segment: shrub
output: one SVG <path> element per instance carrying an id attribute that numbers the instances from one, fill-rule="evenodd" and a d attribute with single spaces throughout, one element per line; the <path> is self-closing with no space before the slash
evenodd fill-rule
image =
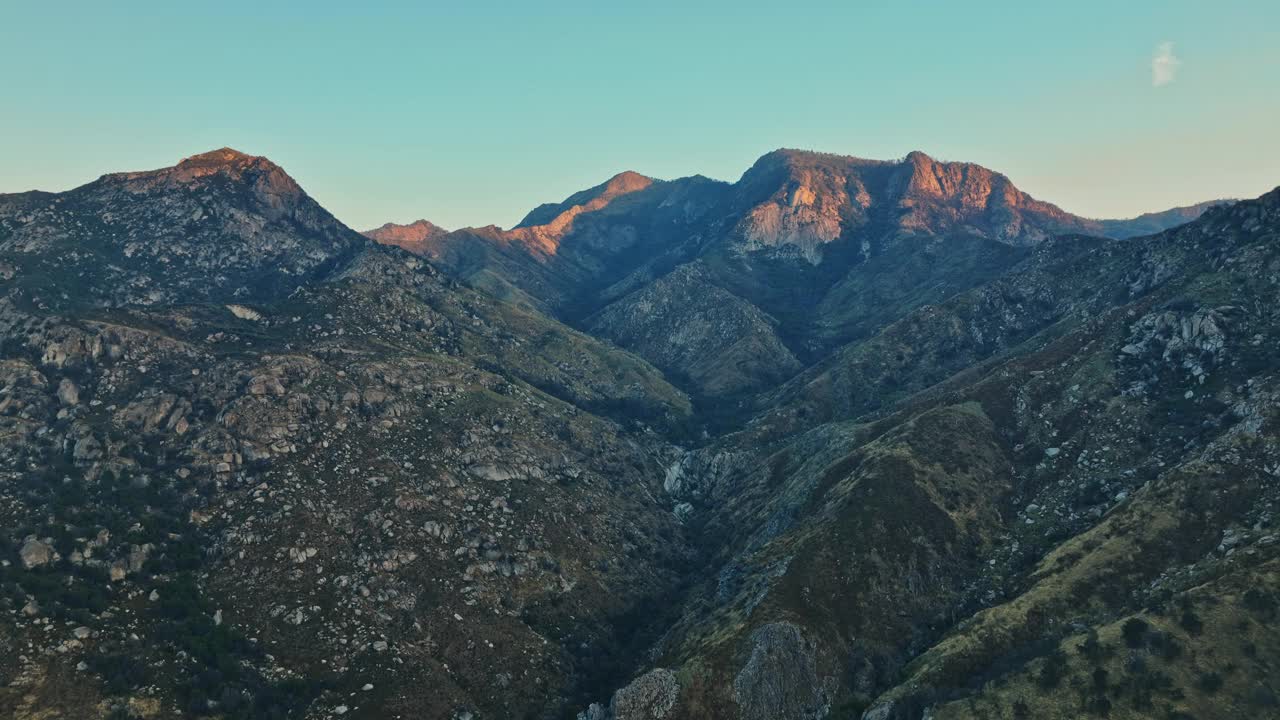
<path id="1" fill-rule="evenodd" d="M 1148 635 L 1147 641 L 1153 652 L 1163 659 L 1167 661 L 1173 660 L 1179 656 L 1182 650 L 1181 646 L 1177 639 L 1168 633 L 1160 631 L 1150 631 Z"/>
<path id="2" fill-rule="evenodd" d="M 1143 645 L 1149 626 L 1145 621 L 1140 618 L 1135 617 L 1126 621 L 1122 627 L 1122 634 L 1127 646 L 1131 648 L 1137 648 Z"/>
<path id="3" fill-rule="evenodd" d="M 1223 679 L 1221 675 L 1215 672 L 1202 673 L 1198 680 L 1198 685 L 1202 691 L 1208 694 L 1215 694 L 1223 685 Z"/>
<path id="4" fill-rule="evenodd" d="M 1060 650 L 1055 650 L 1047 656 L 1036 677 L 1036 683 L 1042 690 L 1051 690 L 1059 686 L 1068 666 L 1067 655 Z"/>
<path id="5" fill-rule="evenodd" d="M 1199 617 L 1192 608 L 1188 607 L 1184 610 L 1178 623 L 1192 635 L 1199 635 L 1203 629 L 1203 623 Z"/>
<path id="6" fill-rule="evenodd" d="M 1251 611 L 1267 619 L 1271 619 L 1276 613 L 1277 607 L 1277 603 L 1274 597 L 1256 588 L 1252 588 L 1244 593 L 1243 599 L 1245 607 Z"/>
<path id="7" fill-rule="evenodd" d="M 1096 631 L 1091 629 L 1086 639 L 1077 648 L 1080 654 L 1091 661 L 1097 663 L 1109 657 L 1113 654 L 1111 647 L 1106 644 L 1099 641 Z"/>
<path id="8" fill-rule="evenodd" d="M 149 678 L 149 671 L 147 665 L 137 658 L 123 654 L 103 654 L 91 656 L 88 662 L 91 669 L 102 677 L 104 693 L 108 695 L 124 695 L 147 683 Z"/>

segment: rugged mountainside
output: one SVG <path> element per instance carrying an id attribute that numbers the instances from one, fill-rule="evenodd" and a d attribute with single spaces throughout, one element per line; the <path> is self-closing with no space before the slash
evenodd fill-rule
<path id="1" fill-rule="evenodd" d="M 304 193 L 291 177 L 271 161 L 225 148 L 186 159 L 174 167 L 154 171 L 112 174 L 64 194 L 30 193 L 0 198 L 0 275 L 51 308 L 71 303 L 154 305 L 198 301 L 226 301 L 280 297 L 324 273 L 367 244 Z"/>
<path id="2" fill-rule="evenodd" d="M 1280 495 L 1274 361 L 1280 318 L 1262 298 L 1274 298 L 1280 273 L 1280 189 L 1262 198 L 1209 212 L 1196 224 L 1127 244 L 1071 236 L 1046 243 L 1000 279 L 914 313 L 792 383 L 747 428 L 694 451 L 668 472 L 668 489 L 691 504 L 689 522 L 721 540 L 717 573 L 689 597 L 684 616 L 657 648 L 657 664 L 673 676 L 673 717 L 755 718 L 868 717 L 1248 717 L 1275 714 L 1277 536 L 1273 512 Z"/>
<path id="3" fill-rule="evenodd" d="M 636 617 L 681 584 L 692 551 L 660 488 L 670 449 L 655 431 L 679 431 L 690 403 L 646 363 L 554 322 L 463 288 L 410 255 L 370 243 L 327 216 L 268 161 L 221 150 L 155 173 L 119 175 L 61 195 L 2 197 L 7 275 L 0 307 L 0 602 L 0 715 L 7 717 L 326 717 L 347 712 L 364 717 L 560 717 L 624 673 L 644 636 Z M 60 260 L 92 253 L 113 258 L 111 272 L 88 278 Z M 204 209 L 190 236 L 164 224 Z M 298 258 L 280 258 L 278 248 L 307 248 Z M 66 275 L 29 276 L 60 267 Z"/>
<path id="4" fill-rule="evenodd" d="M 593 188 L 577 193 L 559 204 L 545 204 L 533 210 L 516 227 L 506 231 L 496 227 L 464 228 L 433 239 L 421 253 L 451 274 L 498 297 L 566 317 L 578 317 L 598 306 L 599 299 L 622 292 L 611 287 L 633 274 L 656 276 L 666 272 L 686 256 L 699 224 L 727 186 L 701 177 L 659 182 L 633 172 L 624 172 Z"/>
<path id="5" fill-rule="evenodd" d="M 763 156 L 733 185 L 693 177 L 664 183 L 627 172 L 559 203 L 538 207 L 510 232 L 495 228 L 465 229 L 436 238 L 421 253 L 461 280 L 497 296 L 549 313 L 636 352 L 674 377 L 692 394 L 722 404 L 767 389 L 837 347 L 870 334 L 909 311 L 988 281 L 1026 256 L 1032 246 L 1053 235 L 1070 232 L 1123 237 L 1164 228 L 1192 218 L 1195 208 L 1121 221 L 1098 221 L 1077 217 L 1019 191 L 1005 176 L 969 163 L 939 162 L 918 151 L 897 162 L 781 149 Z M 712 303 L 691 302 L 683 290 L 692 283 L 707 287 Z"/>
<path id="6" fill-rule="evenodd" d="M 532 212 L 516 227 L 443 231 L 424 221 L 357 234 L 331 217 L 270 161 L 222 149 L 156 172 L 110 175 L 74 191 L 0 197 L 0 649 L 0 715 L 17 717 L 576 718 L 585 720 L 1034 718 L 1235 718 L 1279 715 L 1280 421 L 1274 352 L 1280 339 L 1280 189 L 1258 199 L 1118 221 L 1085 220 L 1023 194 L 997 172 L 914 153 L 896 163 L 786 150 L 768 154 L 733 185 L 699 178 L 660 182 L 631 172 Z"/>

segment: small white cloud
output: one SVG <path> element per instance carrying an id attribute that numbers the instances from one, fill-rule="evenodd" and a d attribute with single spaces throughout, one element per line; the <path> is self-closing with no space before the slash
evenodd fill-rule
<path id="1" fill-rule="evenodd" d="M 1182 61 L 1173 54 L 1174 44 L 1170 41 L 1164 41 L 1157 46 L 1151 60 L 1152 86 L 1159 87 L 1170 84 L 1175 80 L 1177 70 Z"/>

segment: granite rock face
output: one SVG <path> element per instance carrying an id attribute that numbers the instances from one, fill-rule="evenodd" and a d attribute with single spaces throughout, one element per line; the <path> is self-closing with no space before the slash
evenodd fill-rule
<path id="1" fill-rule="evenodd" d="M 744 720 L 819 720 L 828 716 L 831 704 L 827 686 L 834 683 L 819 677 L 814 645 L 805 640 L 799 628 L 789 623 L 770 623 L 757 629 L 751 636 L 752 648 L 748 660 L 734 680 L 734 696 Z"/>
<path id="2" fill-rule="evenodd" d="M 670 717 L 674 717 L 673 710 L 677 701 L 679 690 L 678 682 L 674 674 L 669 670 L 658 668 L 646 673 L 615 693 L 611 704 L 614 720 L 659 720 Z"/>

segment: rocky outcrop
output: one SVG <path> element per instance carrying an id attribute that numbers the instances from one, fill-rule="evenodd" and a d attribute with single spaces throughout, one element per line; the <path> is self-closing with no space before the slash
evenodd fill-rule
<path id="1" fill-rule="evenodd" d="M 60 556 L 54 549 L 49 539 L 42 540 L 29 535 L 24 541 L 19 551 L 19 558 L 24 568 L 30 569 L 40 567 L 57 561 Z"/>
<path id="2" fill-rule="evenodd" d="M 677 706 L 679 694 L 679 685 L 677 677 L 671 670 L 656 668 L 642 675 L 614 693 L 611 702 L 606 706 L 596 703 L 591 704 L 588 709 L 578 714 L 578 720 L 656 720 L 679 717 Z"/>
<path id="3" fill-rule="evenodd" d="M 79 402 L 79 389 L 75 383 L 70 379 L 64 378 L 59 383 L 57 390 L 57 395 L 60 402 L 66 406 L 76 406 Z"/>
<path id="4" fill-rule="evenodd" d="M 828 715 L 831 705 L 832 680 L 819 676 L 815 647 L 805 639 L 799 627 L 790 623 L 780 622 L 762 626 L 751 635 L 752 648 L 747 661 L 734 680 L 734 698 L 739 707 L 741 720 L 820 720 Z"/>
<path id="5" fill-rule="evenodd" d="M 792 150 L 779 150 L 760 159 L 740 183 L 749 194 L 751 189 L 775 187 L 767 201 L 751 206 L 739 226 L 747 250 L 792 251 L 812 264 L 822 262 L 826 245 L 857 234 L 867 253 L 890 232 L 941 236 L 954 232 L 973 233 L 1012 245 L 1033 245 L 1055 233 L 1095 229 L 1089 222 L 1022 193 L 1003 175 L 970 163 L 939 162 L 917 150 L 898 162 L 887 162 Z"/>
<path id="6" fill-rule="evenodd" d="M 616 720 L 659 720 L 676 716 L 673 710 L 677 702 L 679 687 L 675 674 L 669 670 L 660 668 L 648 672 L 615 693 L 611 703 L 612 717 Z"/>

